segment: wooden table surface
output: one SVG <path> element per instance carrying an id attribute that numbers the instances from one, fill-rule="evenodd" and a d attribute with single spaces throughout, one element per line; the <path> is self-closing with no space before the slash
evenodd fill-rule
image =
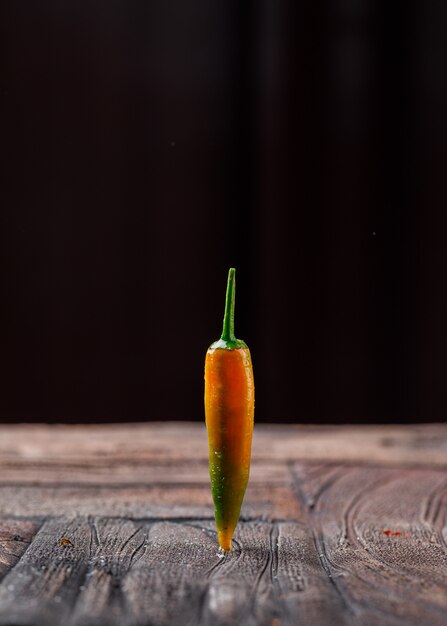
<path id="1" fill-rule="evenodd" d="M 263 625 L 447 626 L 447 425 L 338 427 L 256 426 L 251 477 L 235 539 L 235 551 L 224 556 L 218 552 L 208 477 L 206 431 L 202 424 L 171 423 L 92 426 L 0 426 L 0 626 L 54 626 Z"/>

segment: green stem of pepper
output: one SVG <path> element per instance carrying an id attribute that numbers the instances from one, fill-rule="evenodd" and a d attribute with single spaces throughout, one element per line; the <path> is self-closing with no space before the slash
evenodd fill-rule
<path id="1" fill-rule="evenodd" d="M 211 348 L 216 349 L 216 348 L 232 350 L 244 347 L 246 347 L 245 342 L 236 338 L 234 334 L 235 295 L 236 284 L 235 281 L 235 268 L 230 268 L 228 275 L 225 310 L 224 317 L 222 334 L 220 339 L 212 344 Z"/>
<path id="2" fill-rule="evenodd" d="M 222 334 L 221 336 L 221 340 L 227 342 L 233 342 L 237 340 L 234 334 L 234 322 L 235 300 L 235 268 L 229 268 L 226 295 L 226 300 Z"/>

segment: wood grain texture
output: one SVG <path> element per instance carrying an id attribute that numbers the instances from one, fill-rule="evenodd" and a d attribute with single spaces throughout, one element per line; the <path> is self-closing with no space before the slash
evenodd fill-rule
<path id="1" fill-rule="evenodd" d="M 0 500 L 3 514 L 17 518 L 43 518 L 63 515 L 74 516 L 100 515 L 136 519 L 196 518 L 213 519 L 213 508 L 209 485 L 178 485 L 172 484 L 162 486 L 135 486 L 129 487 L 102 485 L 85 487 L 67 486 L 36 487 L 0 486 Z M 296 519 L 299 515 L 299 504 L 294 496 L 292 486 L 288 484 L 280 485 L 271 485 L 267 483 L 263 486 L 254 484 L 248 487 L 241 514 L 243 519 L 267 518 L 272 519 Z"/>
<path id="2" fill-rule="evenodd" d="M 16 564 L 27 549 L 40 524 L 31 521 L 15 520 L 11 520 L 3 519 L 0 526 L 0 579 Z"/>
<path id="3" fill-rule="evenodd" d="M 37 467 L 41 464 L 54 464 L 63 466 L 67 463 L 88 459 L 89 464 L 103 466 L 112 460 L 116 463 L 122 462 L 126 465 L 147 461 L 165 464 L 187 460 L 195 461 L 207 459 L 207 440 L 204 424 L 182 422 L 152 423 L 77 426 L 71 425 L 0 425 L 0 464 L 6 466 L 11 462 L 21 465 Z M 261 425 L 256 426 L 253 443 L 253 460 L 282 462 L 292 460 L 384 463 L 392 465 L 447 465 L 447 429 L 445 424 L 397 426 L 393 425 L 335 426 L 316 427 L 303 425 Z"/>
<path id="4" fill-rule="evenodd" d="M 149 460 L 123 462 L 112 458 L 100 459 L 93 457 L 91 460 L 87 458 L 73 462 L 62 458 L 54 459 L 50 462 L 27 460 L 3 461 L 1 465 L 2 473 L 1 484 L 58 485 L 87 485 L 104 484 L 129 486 L 138 485 L 199 484 L 209 485 L 208 459 L 180 461 L 172 462 L 171 458 L 164 463 Z M 260 484 L 283 484 L 287 475 L 287 469 L 283 463 L 254 460 L 251 467 L 250 482 Z"/>
<path id="5" fill-rule="evenodd" d="M 252 475 L 231 555 L 218 553 L 205 456 L 192 454 L 203 445 L 194 439 L 204 434 L 197 426 L 184 424 L 177 431 L 170 425 L 157 431 L 155 426 L 32 427 L 26 436 L 26 426 L 0 429 L 9 436 L 0 438 L 0 626 L 228 626 L 237 624 L 268 626 L 322 625 L 385 626 L 447 626 L 447 466 L 444 451 L 447 434 L 447 426 L 351 429 L 267 428 L 259 434 Z M 360 452 L 361 432 L 374 438 Z M 298 432 L 306 441 L 306 450 L 297 442 Z M 149 446 L 145 449 L 143 435 L 151 434 Z M 322 458 L 324 446 L 329 446 L 328 458 Z"/>
<path id="6" fill-rule="evenodd" d="M 73 626 L 103 624 L 113 625 L 156 624 L 229 624 L 237 623 L 271 625 L 275 619 L 281 623 L 297 623 L 297 615 L 323 619 L 331 612 L 335 623 L 343 623 L 344 609 L 319 564 L 313 549 L 312 539 L 305 527 L 295 523 L 246 522 L 239 527 L 233 553 L 223 556 L 218 552 L 213 524 L 203 521 L 138 523 L 127 520 L 96 518 L 77 518 L 46 522 L 38 533 L 32 545 L 20 562 L 9 574 L 0 589 L 0 624 L 69 624 Z M 61 545 L 62 536 L 70 540 L 70 545 Z"/>
<path id="7" fill-rule="evenodd" d="M 362 614 L 362 621 L 367 623 L 390 624 L 398 623 L 417 624 L 423 615 L 427 624 L 445 624 L 447 620 L 447 550 L 442 535 L 446 522 L 446 474 L 440 471 L 402 470 L 386 468 L 360 468 L 337 466 L 310 468 L 296 464 L 293 469 L 299 494 L 309 511 L 308 518 L 322 566 L 333 581 L 346 606 L 355 614 Z M 436 510 L 438 530 L 429 518 L 434 505 Z"/>

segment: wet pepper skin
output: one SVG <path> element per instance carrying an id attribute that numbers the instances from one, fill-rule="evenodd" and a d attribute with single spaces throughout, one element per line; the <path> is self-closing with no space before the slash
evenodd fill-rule
<path id="1" fill-rule="evenodd" d="M 230 269 L 227 293 L 227 303 L 222 338 L 208 349 L 205 362 L 205 412 L 209 446 L 209 462 L 212 493 L 215 507 L 215 515 L 219 546 L 226 551 L 231 551 L 232 537 L 237 524 L 249 476 L 252 436 L 254 420 L 254 384 L 252 364 L 249 350 L 244 342 L 234 337 L 234 293 L 235 289 L 234 270 Z"/>

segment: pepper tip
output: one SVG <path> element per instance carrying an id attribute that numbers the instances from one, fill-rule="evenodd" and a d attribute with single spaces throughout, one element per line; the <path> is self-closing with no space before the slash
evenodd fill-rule
<path id="1" fill-rule="evenodd" d="M 232 534 L 222 531 L 218 531 L 218 542 L 220 547 L 226 552 L 230 552 L 232 549 Z"/>

